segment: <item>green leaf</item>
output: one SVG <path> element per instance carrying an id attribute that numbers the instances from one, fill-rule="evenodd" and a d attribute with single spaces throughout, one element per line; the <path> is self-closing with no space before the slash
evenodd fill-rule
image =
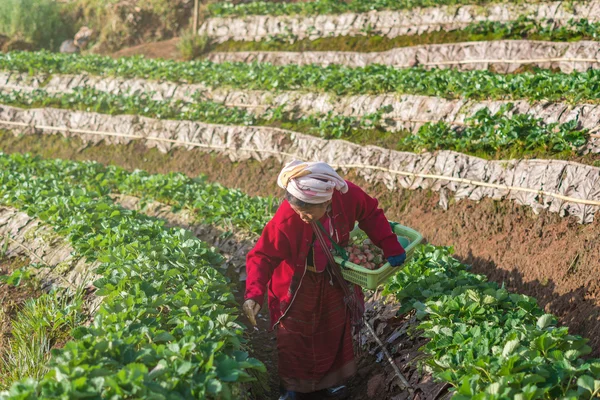
<path id="1" fill-rule="evenodd" d="M 588 375 L 582 375 L 582 376 L 578 378 L 577 383 L 578 387 L 582 388 L 590 393 L 592 396 L 597 394 L 600 390 L 600 380 L 596 380 L 592 377 Z"/>
<path id="2" fill-rule="evenodd" d="M 507 341 L 503 349 L 502 354 L 503 357 L 507 357 L 513 353 L 520 345 L 520 341 L 517 339 L 513 339 L 515 340 Z"/>
<path id="3" fill-rule="evenodd" d="M 177 369 L 177 374 L 181 375 L 185 375 L 186 374 L 193 368 L 193 364 L 192 363 L 187 361 L 183 361 L 179 366 Z"/>
<path id="4" fill-rule="evenodd" d="M 176 339 L 171 333 L 167 332 L 163 332 L 159 334 L 155 336 L 154 335 L 153 342 L 156 343 L 163 343 L 173 341 Z"/>
<path id="5" fill-rule="evenodd" d="M 551 314 L 545 314 L 538 318 L 537 323 L 537 327 L 540 329 L 544 329 L 554 323 L 554 316 Z"/>

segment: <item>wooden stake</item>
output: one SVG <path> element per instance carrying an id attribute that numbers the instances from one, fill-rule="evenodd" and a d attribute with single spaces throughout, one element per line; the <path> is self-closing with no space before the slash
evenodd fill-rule
<path id="1" fill-rule="evenodd" d="M 193 34 L 194 36 L 198 34 L 199 10 L 199 0 L 194 0 L 193 29 Z"/>

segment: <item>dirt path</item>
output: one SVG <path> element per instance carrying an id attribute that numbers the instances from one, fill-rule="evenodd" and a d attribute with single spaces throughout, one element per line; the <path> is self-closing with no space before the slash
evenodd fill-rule
<path id="1" fill-rule="evenodd" d="M 146 43 L 136 46 L 127 48 L 120 50 L 110 56 L 115 58 L 137 56 L 141 55 L 147 58 L 154 58 L 171 59 L 181 61 L 182 58 L 177 46 L 180 40 L 178 37 L 163 41 Z"/>

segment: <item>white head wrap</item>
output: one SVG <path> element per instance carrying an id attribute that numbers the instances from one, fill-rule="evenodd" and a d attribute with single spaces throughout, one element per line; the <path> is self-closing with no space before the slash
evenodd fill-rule
<path id="1" fill-rule="evenodd" d="M 335 188 L 345 194 L 348 190 L 348 186 L 344 179 L 330 166 L 324 162 L 303 162 L 295 160 L 285 166 L 279 175 L 277 182 L 279 186 L 287 191 L 296 198 L 306 203 L 313 204 L 321 204 L 331 199 Z"/>

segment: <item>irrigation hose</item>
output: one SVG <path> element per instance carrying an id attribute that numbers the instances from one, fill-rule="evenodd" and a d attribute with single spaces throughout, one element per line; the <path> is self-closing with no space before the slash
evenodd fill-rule
<path id="1" fill-rule="evenodd" d="M 381 171 L 407 177 L 448 181 L 503 190 L 510 192 L 522 192 L 551 197 L 573 203 L 585 205 L 600 206 L 600 201 L 577 198 L 567 196 L 543 190 L 532 189 L 514 186 L 503 185 L 467 179 L 441 175 L 416 173 L 363 164 L 330 164 L 333 168 L 348 169 L 365 169 Z M 150 136 L 146 137 L 142 136 L 112 132 L 98 131 L 71 128 L 40 125 L 34 125 L 26 123 L 0 120 L 0 125 L 18 126 L 33 129 L 69 132 L 105 136 L 119 137 L 143 140 L 158 141 L 187 146 L 198 147 L 213 150 L 229 150 L 271 154 L 279 156 L 284 156 L 307 161 L 295 154 L 271 150 L 267 150 L 252 148 L 227 146 L 221 145 L 211 145 Z M 289 134 L 290 132 L 277 128 L 268 128 Z M 214 126 L 231 127 L 226 125 L 222 125 L 210 124 Z"/>

